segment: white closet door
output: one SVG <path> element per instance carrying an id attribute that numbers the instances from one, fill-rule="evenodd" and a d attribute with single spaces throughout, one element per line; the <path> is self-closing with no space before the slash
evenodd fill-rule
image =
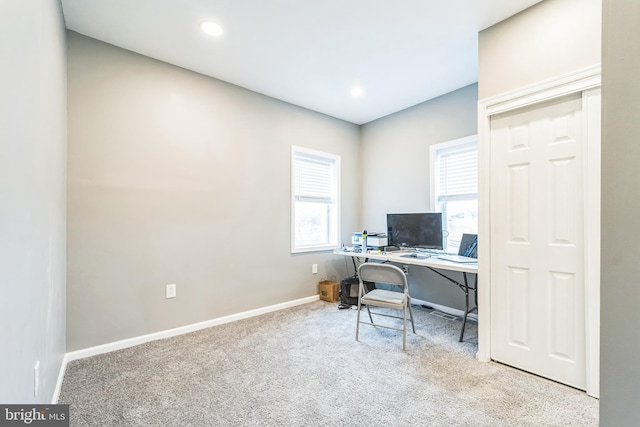
<path id="1" fill-rule="evenodd" d="M 491 355 L 494 360 L 582 389 L 586 388 L 585 341 L 584 230 L 583 162 L 585 146 L 582 134 L 581 93 L 494 116 L 491 122 Z"/>

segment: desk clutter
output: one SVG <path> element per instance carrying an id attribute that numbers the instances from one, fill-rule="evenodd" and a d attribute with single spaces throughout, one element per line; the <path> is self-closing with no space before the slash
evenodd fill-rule
<path id="1" fill-rule="evenodd" d="M 379 250 L 385 248 L 388 244 L 388 240 L 386 234 L 382 233 L 372 232 L 369 233 L 365 230 L 361 232 L 354 232 L 352 236 L 352 240 L 351 242 L 355 250 L 370 249 L 374 249 Z"/>
<path id="2" fill-rule="evenodd" d="M 435 245 L 432 247 L 416 247 L 387 245 L 388 240 L 385 234 L 379 233 L 368 234 L 366 230 L 362 232 L 354 232 L 352 236 L 352 247 L 343 247 L 339 250 L 333 251 L 337 253 L 346 252 L 360 253 L 364 255 L 397 255 L 403 258 L 427 259 L 431 257 L 435 257 L 449 262 L 458 263 L 477 263 L 477 252 L 478 238 L 476 234 L 463 234 L 460 243 L 458 253 L 456 254 L 447 253 L 441 246 Z"/>

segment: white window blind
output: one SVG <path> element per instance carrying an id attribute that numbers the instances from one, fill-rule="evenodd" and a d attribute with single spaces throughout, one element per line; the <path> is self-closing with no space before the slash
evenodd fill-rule
<path id="1" fill-rule="evenodd" d="M 432 188 L 432 198 L 435 210 L 443 213 L 444 246 L 447 251 L 455 253 L 458 249 L 463 233 L 477 234 L 478 167 L 477 135 L 465 138 L 431 146 Z"/>
<path id="2" fill-rule="evenodd" d="M 478 163 L 477 144 L 473 143 L 447 148 L 443 148 L 437 151 L 437 168 L 438 172 L 437 181 L 437 186 L 438 202 L 457 199 L 464 197 L 472 196 L 477 197 L 478 187 Z"/>
<path id="3" fill-rule="evenodd" d="M 338 247 L 339 235 L 339 195 L 340 157 L 335 155 L 296 147 L 292 147 L 292 252 L 301 252 L 333 249 Z"/>
<path id="4" fill-rule="evenodd" d="M 335 165 L 333 160 L 316 156 L 308 153 L 297 153 L 294 160 L 295 170 L 295 197 L 297 201 L 332 203 L 335 199 L 335 173 L 334 169 Z"/>

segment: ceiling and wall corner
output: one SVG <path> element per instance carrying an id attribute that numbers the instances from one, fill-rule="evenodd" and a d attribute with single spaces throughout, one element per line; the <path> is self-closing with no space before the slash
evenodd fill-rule
<path id="1" fill-rule="evenodd" d="M 540 0 L 459 0 L 455 2 L 412 0 L 400 0 L 392 3 L 363 0 L 302 2 L 294 0 L 265 1 L 149 0 L 62 0 L 67 29 L 143 55 L 191 70 L 318 112 L 357 124 L 366 123 L 477 82 L 478 78 L 478 32 L 540 2 Z M 221 26 L 222 34 L 215 38 L 205 36 L 199 28 L 204 21 L 212 21 Z M 358 96 L 352 96 L 351 91 L 357 87 L 363 92 Z"/>

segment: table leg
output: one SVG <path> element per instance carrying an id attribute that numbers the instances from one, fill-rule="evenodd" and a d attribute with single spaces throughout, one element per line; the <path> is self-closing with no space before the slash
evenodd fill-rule
<path id="1" fill-rule="evenodd" d="M 465 312 L 464 314 L 462 327 L 460 335 L 459 342 L 462 342 L 463 340 L 466 324 L 469 311 L 469 290 L 467 274 L 466 272 L 463 272 L 464 283 L 465 301 Z"/>

